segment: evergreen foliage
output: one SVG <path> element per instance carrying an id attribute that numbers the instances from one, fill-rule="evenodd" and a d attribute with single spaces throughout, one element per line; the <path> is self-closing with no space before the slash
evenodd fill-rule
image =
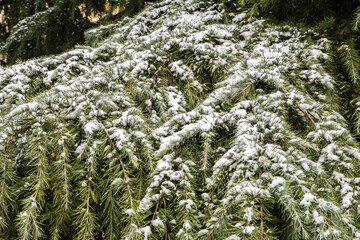
<path id="1" fill-rule="evenodd" d="M 0 237 L 4 239 L 167 239 L 360 239 L 359 203 L 360 179 L 360 153 L 352 119 L 347 117 L 358 99 L 349 97 L 346 106 L 341 106 L 343 99 L 358 87 L 358 71 L 348 74 L 358 62 L 358 54 L 349 45 L 333 52 L 334 41 L 309 28 L 277 24 L 249 14 L 249 7 L 232 1 L 165 0 L 148 7 L 136 17 L 87 31 L 85 37 L 87 44 L 60 55 L 32 60 L 0 69 Z M 330 18 L 320 24 L 333 24 Z"/>
<path id="2" fill-rule="evenodd" d="M 360 89 L 360 77 L 359 73 L 360 65 L 360 57 L 359 53 L 360 49 L 360 33 L 359 29 L 360 11 L 360 1 L 356 0 L 343 1 L 329 0 L 320 1 L 304 0 L 298 0 L 289 2 L 285 4 L 281 1 L 273 0 L 255 0 L 245 1 L 239 0 L 241 5 L 249 8 L 248 15 L 264 15 L 282 24 L 289 24 L 293 26 L 301 27 L 305 26 L 314 30 L 323 36 L 331 40 L 333 44 L 327 50 L 330 57 L 328 70 L 337 81 L 337 85 L 342 94 L 339 95 L 339 100 L 346 108 L 341 109 L 341 113 L 349 122 L 351 129 L 355 134 L 359 133 L 360 126 L 358 104 Z"/>
<path id="3" fill-rule="evenodd" d="M 1 38 L 4 43 L 1 49 L 1 53 L 6 57 L 6 64 L 13 64 L 18 60 L 24 60 L 35 57 L 63 52 L 65 50 L 72 48 L 75 44 L 84 43 L 83 33 L 87 29 L 96 25 L 90 18 L 100 18 L 102 23 L 124 16 L 132 15 L 144 7 L 144 0 L 133 0 L 129 1 L 123 0 L 113 0 L 109 1 L 103 0 L 10 0 L 5 0 L 0 2 L 0 5 L 4 11 L 4 22 L 2 25 L 2 33 Z"/>
<path id="4" fill-rule="evenodd" d="M 241 5 L 249 7 L 252 12 L 250 13 L 258 13 L 265 14 L 271 16 L 280 20 L 288 20 L 292 21 L 297 22 L 301 21 L 307 23 L 313 23 L 322 20 L 326 17 L 334 17 L 340 19 L 347 18 L 347 19 L 352 17 L 355 9 L 359 6 L 360 2 L 357 0 L 340 1 L 332 0 L 324 0 L 320 1 L 308 0 L 297 0 L 284 2 L 280 0 L 238 0 L 241 4 Z"/>

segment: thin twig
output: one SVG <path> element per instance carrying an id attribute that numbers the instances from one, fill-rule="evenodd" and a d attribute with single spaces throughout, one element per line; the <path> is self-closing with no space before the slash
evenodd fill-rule
<path id="1" fill-rule="evenodd" d="M 297 104 L 296 104 L 299 110 L 305 114 L 311 122 L 311 123 L 315 125 L 316 124 L 312 117 L 305 111 Z"/>
<path id="2" fill-rule="evenodd" d="M 310 98 L 316 102 L 318 101 L 308 92 L 308 90 L 304 87 L 305 92 L 308 94 Z"/>
<path id="3" fill-rule="evenodd" d="M 355 89 L 354 85 L 347 79 L 346 80 L 348 84 L 349 84 L 351 88 L 356 94 L 360 95 L 360 92 L 359 91 Z"/>
<path id="4" fill-rule="evenodd" d="M 157 205 L 152 217 L 152 219 L 150 223 L 150 228 L 152 225 L 153 220 L 155 220 L 155 216 L 157 212 L 159 205 L 159 203 L 157 203 Z"/>
<path id="5" fill-rule="evenodd" d="M 311 122 L 311 123 L 315 125 L 316 124 L 312 117 L 304 110 L 297 104 L 296 104 L 299 110 L 305 114 Z M 322 135 L 323 140 L 327 143 L 329 144 L 330 142 L 323 136 Z"/>
<path id="6" fill-rule="evenodd" d="M 233 99 L 237 98 L 238 96 L 245 92 L 248 88 L 254 84 L 258 83 L 260 81 L 258 80 L 255 81 L 250 83 L 246 86 L 239 92 L 234 95 Z"/>

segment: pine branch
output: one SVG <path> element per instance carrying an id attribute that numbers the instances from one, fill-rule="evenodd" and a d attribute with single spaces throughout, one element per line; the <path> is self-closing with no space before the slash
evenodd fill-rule
<path id="1" fill-rule="evenodd" d="M 17 219 L 17 224 L 19 231 L 19 238 L 24 240 L 33 239 L 38 239 L 42 237 L 44 233 L 43 232 L 40 220 L 40 214 L 42 207 L 45 202 L 45 191 L 49 185 L 49 167 L 47 157 L 47 149 L 44 145 L 45 140 L 43 138 L 42 133 L 42 129 L 40 127 L 38 136 L 34 139 L 38 141 L 32 143 L 29 147 L 29 156 L 33 157 L 34 159 L 33 165 L 35 169 L 30 177 L 34 180 L 31 184 L 30 195 L 22 201 L 23 207 L 23 211 L 19 215 Z"/>
<path id="2" fill-rule="evenodd" d="M 97 221 L 97 220 L 94 213 L 92 213 L 93 210 L 90 204 L 90 200 L 92 199 L 92 191 L 91 187 L 90 182 L 90 180 L 84 190 L 82 190 L 82 195 L 85 195 L 85 202 L 84 202 L 80 205 L 78 210 L 75 211 L 76 217 L 75 222 L 77 226 L 78 231 L 76 235 L 76 239 L 80 240 L 89 239 L 94 239 L 93 232 L 98 228 Z"/>
<path id="3" fill-rule="evenodd" d="M 309 239 L 311 235 L 308 231 L 306 226 L 304 224 L 305 221 L 302 220 L 299 214 L 299 211 L 295 208 L 293 200 L 289 197 L 278 197 L 278 201 L 283 209 L 281 213 L 285 217 L 286 221 L 290 221 L 292 225 L 288 225 L 284 228 L 289 228 L 291 232 L 288 236 L 289 239 Z"/>
<path id="4" fill-rule="evenodd" d="M 348 76 L 351 80 L 355 89 L 358 89 L 360 85 L 360 74 L 359 70 L 360 62 L 360 57 L 357 51 L 353 49 L 346 45 L 343 49 L 340 55 L 342 63 Z"/>
<path id="5" fill-rule="evenodd" d="M 124 199 L 121 199 L 117 198 L 117 195 L 114 188 L 115 188 L 114 184 L 110 183 L 105 185 L 107 186 L 102 189 L 106 189 L 101 205 L 104 208 L 102 209 L 104 222 L 103 223 L 103 229 L 105 229 L 105 234 L 107 238 L 112 240 L 117 239 L 120 237 L 119 229 L 122 223 L 120 208 L 121 209 L 124 207 L 119 204 Z M 105 181 L 107 180 L 102 180 Z"/>
<path id="6" fill-rule="evenodd" d="M 360 30 L 359 29 L 360 21 L 360 6 L 357 8 L 356 9 L 354 15 L 353 29 L 356 31 Z"/>
<path id="7" fill-rule="evenodd" d="M 130 180 L 126 171 L 125 166 L 119 155 L 118 158 L 118 159 L 121 165 L 123 173 L 124 173 L 125 181 L 125 182 L 127 185 L 127 189 L 129 194 L 129 198 L 131 207 L 131 209 L 134 209 L 133 199 L 132 195 L 129 180 L 130 182 Z M 105 132 L 107 138 L 111 145 L 114 150 L 118 151 L 118 150 L 111 138 L 108 132 L 105 127 L 99 119 L 97 119 L 100 124 L 102 124 L 104 132 Z"/>
<path id="8" fill-rule="evenodd" d="M 264 223 L 263 208 L 263 200 L 264 199 L 260 198 L 260 203 L 259 201 L 260 207 L 260 222 L 261 220 L 260 229 L 261 233 L 260 236 L 260 240 L 263 240 L 264 238 Z M 259 174 L 259 179 L 261 179 L 263 171 L 261 167 Z"/>
<path id="9" fill-rule="evenodd" d="M 309 120 L 310 120 L 313 125 L 314 125 L 316 124 L 314 120 L 312 118 L 309 113 L 308 113 L 304 110 L 297 104 L 296 104 L 299 110 L 306 115 Z M 331 143 L 323 136 L 322 135 L 323 140 L 328 144 Z"/>
<path id="10" fill-rule="evenodd" d="M 311 122 L 311 123 L 315 125 L 316 123 L 315 122 L 310 115 L 311 114 L 309 114 L 305 111 L 297 104 L 296 105 L 301 112 L 304 113 Z"/>
<path id="11" fill-rule="evenodd" d="M 242 90 L 235 94 L 232 98 L 234 100 L 238 98 L 239 96 L 243 95 L 241 100 L 247 96 L 250 92 L 251 91 L 251 87 L 258 83 L 259 82 L 261 81 L 259 80 L 255 80 L 257 81 L 254 81 L 246 85 Z"/>
<path id="12" fill-rule="evenodd" d="M 9 138 L 6 144 L 3 149 L 0 153 L 1 160 L 0 161 L 0 233 L 8 228 L 8 226 L 12 223 L 10 219 L 10 210 L 15 202 L 14 197 L 16 196 L 14 190 L 12 186 L 18 179 L 14 171 L 12 163 L 7 155 L 7 151 L 8 151 L 7 147 L 11 140 Z"/>
<path id="13" fill-rule="evenodd" d="M 205 172 L 208 170 L 208 167 L 210 155 L 212 152 L 211 144 L 213 140 L 211 134 L 205 138 L 203 145 L 204 145 L 203 156 L 202 163 L 203 161 L 201 170 Z"/>

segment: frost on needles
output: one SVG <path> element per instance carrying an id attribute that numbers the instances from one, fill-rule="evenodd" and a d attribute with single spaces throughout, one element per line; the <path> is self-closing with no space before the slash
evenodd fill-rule
<path id="1" fill-rule="evenodd" d="M 286 26 L 277 26 L 259 18 L 250 18 L 239 8 L 228 9 L 228 4 L 205 1 L 166 0 L 149 6 L 136 17 L 88 31 L 86 37 L 88 44 L 60 55 L 28 61 L 0 70 L 0 237 L 7 239 L 285 239 L 360 239 L 359 171 L 360 153 L 346 121 L 338 112 L 334 79 L 326 73 L 323 66 L 327 59 L 326 48 L 330 42 L 313 32 Z"/>

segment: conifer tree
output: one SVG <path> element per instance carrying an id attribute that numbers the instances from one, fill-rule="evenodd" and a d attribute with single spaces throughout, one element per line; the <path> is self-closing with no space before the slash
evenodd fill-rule
<path id="1" fill-rule="evenodd" d="M 357 86 L 356 71 L 349 82 L 341 75 L 349 73 L 349 54 L 357 65 L 356 52 L 347 45 L 338 51 L 331 49 L 339 43 L 316 32 L 325 28 L 282 24 L 273 19 L 259 17 L 259 12 L 249 13 L 253 8 L 238 2 L 224 0 L 200 1 L 165 0 L 153 4 L 134 17 L 89 30 L 85 34 L 86 44 L 59 55 L 31 60 L 0 69 L 0 238 L 9 239 L 256 239 L 360 239 L 359 205 L 360 197 L 360 152 L 353 118 L 348 115 L 358 104 L 358 99 L 353 97 Z M 320 24 L 332 23 L 328 19 Z"/>

